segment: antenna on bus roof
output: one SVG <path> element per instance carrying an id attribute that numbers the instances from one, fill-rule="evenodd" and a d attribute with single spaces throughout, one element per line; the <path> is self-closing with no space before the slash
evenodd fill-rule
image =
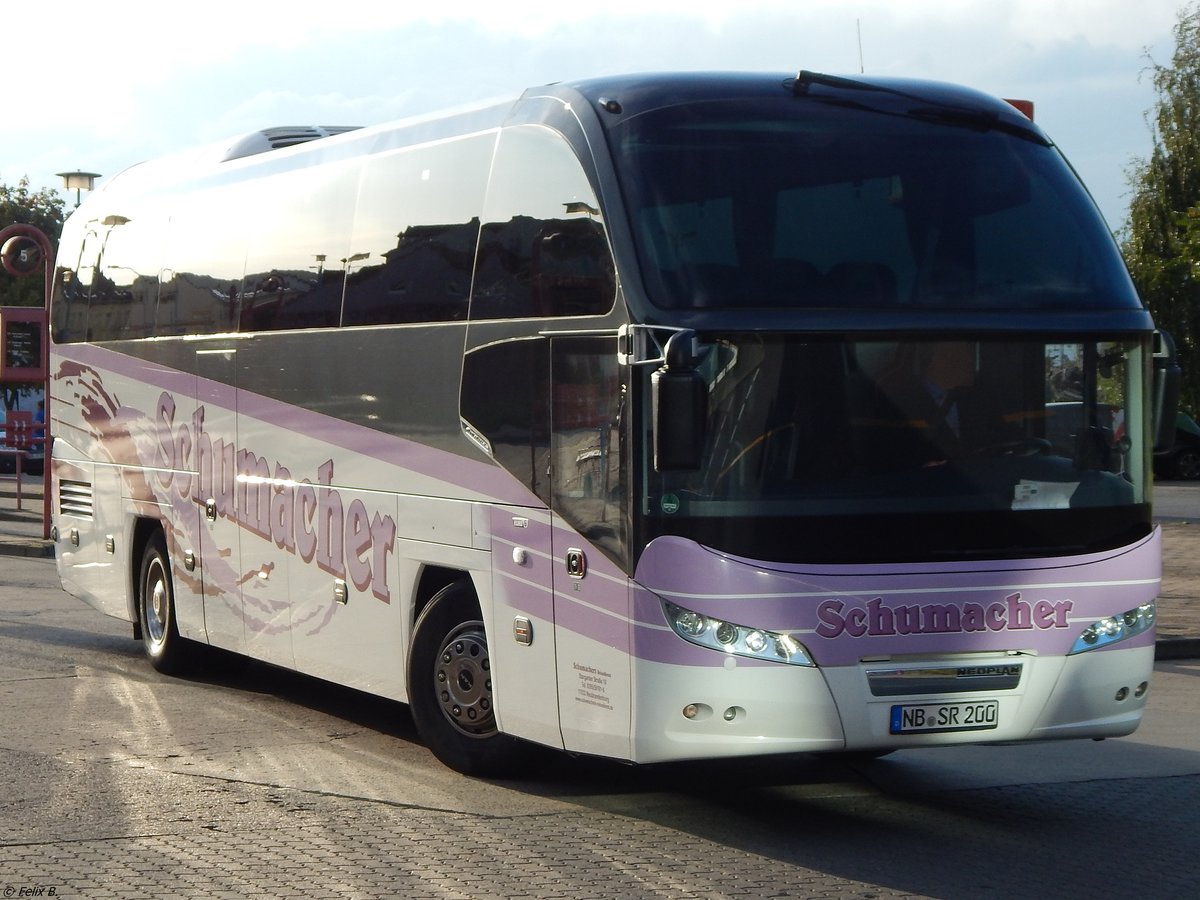
<path id="1" fill-rule="evenodd" d="M 860 75 L 865 73 L 862 44 L 862 39 L 861 20 L 856 18 L 856 24 L 859 60 L 860 68 Z"/>

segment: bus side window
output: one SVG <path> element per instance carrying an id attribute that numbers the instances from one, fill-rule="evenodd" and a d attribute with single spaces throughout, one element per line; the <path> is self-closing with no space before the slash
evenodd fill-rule
<path id="1" fill-rule="evenodd" d="M 84 238 L 77 271 L 75 275 L 71 301 L 68 313 L 71 329 L 77 340 L 88 341 L 93 340 L 93 328 L 91 316 L 91 303 L 93 288 L 103 240 L 97 230 L 89 226 Z"/>
<path id="2" fill-rule="evenodd" d="M 159 291 L 155 314 L 154 333 L 158 336 L 190 334 L 210 334 L 236 330 L 239 298 L 245 272 L 246 250 L 245 216 L 239 198 L 246 188 L 237 184 L 211 192 L 202 191 L 183 196 L 171 216 L 163 239 L 165 265 L 159 272 Z"/>
<path id="3" fill-rule="evenodd" d="M 551 501 L 547 473 L 550 469 L 551 381 L 549 346 L 543 338 L 497 341 L 470 351 L 464 357 L 461 387 L 461 415 L 473 430 L 487 439 L 494 459 L 544 502 Z"/>
<path id="4" fill-rule="evenodd" d="M 494 132 L 424 147 L 408 148 L 367 161 L 360 187 L 351 247 L 364 261 L 347 277 L 341 324 L 345 326 L 454 321 L 466 319 L 471 278 L 487 176 L 495 145 Z"/>
<path id="5" fill-rule="evenodd" d="M 80 239 L 78 255 L 73 268 L 66 265 L 68 254 L 62 251 L 59 256 L 51 313 L 51 326 L 56 343 L 80 342 L 87 339 L 88 301 L 92 272 L 99 245 L 98 238 L 89 229 Z M 74 229 L 64 231 L 62 246 L 65 252 Z"/>
<path id="6" fill-rule="evenodd" d="M 598 201 L 571 147 L 558 134 L 535 125 L 507 129 L 501 136 L 484 209 L 471 310 L 472 319 L 574 316 L 605 314 L 612 308 L 615 296 L 615 273 Z"/>
<path id="7" fill-rule="evenodd" d="M 107 216 L 102 224 L 105 229 L 99 265 L 93 281 L 89 312 L 89 330 L 93 340 L 115 340 L 147 337 L 153 335 L 155 306 L 158 298 L 158 273 L 153 263 L 157 253 L 157 240 L 162 233 L 162 224 L 139 212 L 132 218 L 121 216 Z"/>
<path id="8" fill-rule="evenodd" d="M 349 241 L 359 170 L 357 162 L 284 172 L 247 185 L 238 199 L 249 223 L 245 273 L 240 300 L 239 327 L 241 331 L 264 331 L 338 327 L 345 278 L 367 264 L 367 254 L 352 251 Z"/>
<path id="9" fill-rule="evenodd" d="M 610 338 L 556 338 L 553 342 L 552 365 L 552 507 L 577 530 L 620 565 L 627 561 L 628 526 L 625 515 L 625 482 L 621 454 L 621 423 L 625 399 L 616 354 Z"/>

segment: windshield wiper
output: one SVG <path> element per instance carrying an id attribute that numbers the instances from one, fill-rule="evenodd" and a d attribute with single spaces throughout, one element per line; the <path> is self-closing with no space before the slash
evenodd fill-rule
<path id="1" fill-rule="evenodd" d="M 815 85 L 841 90 L 880 93 L 912 101 L 921 105 L 904 111 L 905 115 L 933 123 L 974 128 L 980 130 L 999 130 L 1032 140 L 1044 145 L 1048 143 L 1043 135 L 1033 129 L 1002 119 L 995 111 L 943 103 L 887 85 L 881 85 L 849 78 L 805 70 L 801 70 L 791 85 L 792 93 L 798 97 L 810 96 L 810 88 Z M 870 109 L 860 104 L 855 104 L 862 109 Z M 876 110 L 880 112 L 891 112 L 895 111 Z"/>
<path id="2" fill-rule="evenodd" d="M 800 70 L 792 85 L 792 92 L 798 96 L 806 96 L 813 85 L 850 90 L 886 93 L 923 103 L 929 103 L 926 99 L 895 88 L 849 78 L 804 70 Z"/>

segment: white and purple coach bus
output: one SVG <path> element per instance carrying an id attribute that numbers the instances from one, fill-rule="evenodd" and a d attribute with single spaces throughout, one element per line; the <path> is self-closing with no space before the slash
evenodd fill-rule
<path id="1" fill-rule="evenodd" d="M 535 88 L 508 104 L 368 128 L 278 129 L 129 169 L 85 200 L 64 228 L 52 300 L 53 531 L 63 586 L 105 613 L 128 621 L 160 671 L 200 665 L 209 644 L 408 704 L 423 740 L 450 767 L 477 775 L 510 772 L 529 755 L 526 742 L 639 763 L 808 751 L 880 753 L 915 746 L 1127 735 L 1140 723 L 1152 667 L 1161 548 L 1150 510 L 1154 330 L 1102 218 L 1054 144 L 1012 105 L 957 86 L 800 73 L 632 76 Z"/>

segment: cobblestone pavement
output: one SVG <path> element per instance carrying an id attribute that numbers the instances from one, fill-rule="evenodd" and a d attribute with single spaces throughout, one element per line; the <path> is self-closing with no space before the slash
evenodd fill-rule
<path id="1" fill-rule="evenodd" d="M 78 898 L 384 898 L 757 898 L 1030 897 L 1087 898 L 1137 895 L 1145 900 L 1197 896 L 1200 883 L 1194 856 L 1200 776 L 1171 779 L 1121 778 L 1098 784 L 1036 784 L 899 796 L 866 786 L 804 797 L 787 787 L 752 786 L 706 802 L 685 796 L 669 804 L 653 793 L 625 798 L 617 811 L 578 808 L 526 816 L 483 815 L 383 804 L 272 786 L 212 781 L 150 771 L 90 773 L 84 765 L 68 776 L 58 797 L 30 799 L 23 811 L 6 804 L 0 844 L 0 888 L 6 896 L 52 896 Z M 91 773 L 107 784 L 145 795 L 135 816 L 115 796 L 93 789 Z M 876 762 L 866 777 L 885 778 Z"/>
<path id="2" fill-rule="evenodd" d="M 258 785 L 214 783 L 199 789 L 204 809 L 176 808 L 163 820 L 132 822 L 100 831 L 86 818 L 36 822 L 37 809 L 15 827 L 21 843 L 0 836 L 0 883 L 5 889 L 53 886 L 60 897 L 206 898 L 243 897 L 563 898 L 670 897 L 678 898 L 820 896 L 872 898 L 913 896 L 791 865 L 648 822 L 585 810 L 523 817 L 491 817 L 366 803 L 357 799 L 315 795 Z M 137 774 L 140 789 L 177 797 L 178 785 L 157 783 L 180 777 L 145 772 Z M 91 807 L 100 801 L 83 782 L 78 800 Z"/>

